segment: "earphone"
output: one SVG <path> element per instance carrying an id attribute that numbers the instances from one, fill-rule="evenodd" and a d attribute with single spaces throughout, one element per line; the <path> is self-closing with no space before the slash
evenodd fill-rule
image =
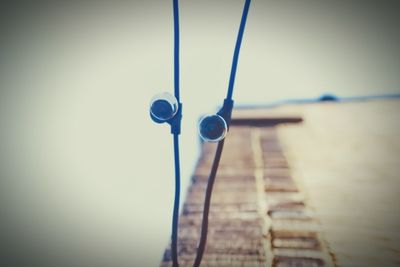
<path id="1" fill-rule="evenodd" d="M 198 131 L 200 136 L 204 141 L 211 142 L 218 142 L 207 185 L 204 203 L 203 215 L 200 239 L 195 260 L 193 266 L 196 267 L 200 266 L 206 245 L 208 228 L 208 216 L 210 207 L 212 191 L 220 159 L 222 154 L 225 138 L 229 130 L 234 102 L 232 98 L 239 53 L 249 8 L 251 0 L 245 0 L 245 2 L 240 25 L 236 43 L 234 53 L 227 94 L 222 107 L 216 114 L 207 115 L 201 118 L 198 125 Z M 171 132 L 174 138 L 175 180 L 175 197 L 173 215 L 171 243 L 171 252 L 173 267 L 179 266 L 178 259 L 178 251 L 177 247 L 180 188 L 180 173 L 179 150 L 179 136 L 181 131 L 182 109 L 182 105 L 179 98 L 179 19 L 178 0 L 173 0 L 174 26 L 174 96 L 166 92 L 157 95 L 153 97 L 150 103 L 150 116 L 153 121 L 157 123 L 167 123 L 171 125 Z"/>
<path id="2" fill-rule="evenodd" d="M 176 98 L 168 92 L 163 92 L 165 93 L 158 94 L 153 97 L 151 101 L 150 110 L 150 114 L 154 122 L 161 123 L 166 122 L 170 120 L 175 116 L 178 111 L 178 102 Z"/>
<path id="3" fill-rule="evenodd" d="M 228 128 L 230 123 L 233 106 L 233 100 L 225 99 L 224 103 L 221 109 L 215 114 L 207 115 L 201 118 L 198 125 L 198 131 L 200 136 L 204 141 L 211 142 L 218 142 L 224 139 L 229 129 Z"/>
<path id="4" fill-rule="evenodd" d="M 167 92 L 162 93 L 158 94 L 153 97 L 150 103 L 150 116 L 153 121 L 157 123 L 167 123 L 171 125 L 171 133 L 180 134 L 180 126 L 182 115 L 182 104 L 178 102 L 176 97 Z"/>

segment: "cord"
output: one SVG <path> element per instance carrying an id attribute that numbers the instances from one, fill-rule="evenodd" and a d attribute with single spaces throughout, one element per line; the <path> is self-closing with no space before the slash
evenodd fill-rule
<path id="1" fill-rule="evenodd" d="M 229 83 L 229 85 L 227 93 L 227 99 L 232 99 L 234 85 L 237 67 L 240 49 L 242 40 L 248 12 L 251 1 L 252 0 L 246 0 L 244 7 L 240 25 L 236 43 L 234 53 L 233 59 L 230 76 Z"/>
<path id="2" fill-rule="evenodd" d="M 207 239 L 208 225 L 208 219 L 210 206 L 213 187 L 222 153 L 225 139 L 219 141 L 217 147 L 214 159 L 209 177 L 205 196 L 205 200 L 204 204 L 201 234 L 196 257 L 194 262 L 193 267 L 199 267 L 204 253 Z M 237 39 L 234 53 L 230 77 L 228 90 L 227 97 L 224 101 L 224 106 L 222 110 L 229 107 L 229 116 L 227 124 L 229 128 L 230 116 L 230 112 L 232 111 L 233 105 L 232 97 L 237 66 L 240 49 L 247 17 L 248 12 L 251 0 L 246 0 L 244 7 Z M 221 110 L 221 114 L 223 113 Z"/>
<path id="3" fill-rule="evenodd" d="M 180 170 L 179 147 L 179 137 L 178 133 L 173 135 L 174 148 L 174 152 L 175 174 L 175 197 L 174 201 L 173 220 L 172 227 L 171 248 L 171 252 L 173 264 L 174 267 L 179 267 L 178 258 L 177 246 L 178 240 L 178 222 L 179 216 L 180 188 Z"/>
<path id="4" fill-rule="evenodd" d="M 198 248 L 196 257 L 193 266 L 196 267 L 200 266 L 201 261 L 203 256 L 207 239 L 208 225 L 208 219 L 209 211 L 211 200 L 212 192 L 215 179 L 219 164 L 223 149 L 225 138 L 218 143 L 218 144 L 211 171 L 207 186 L 204 205 L 203 214 L 202 226 L 201 231 L 201 235 Z"/>
<path id="5" fill-rule="evenodd" d="M 179 47 L 180 49 L 179 40 L 179 13 L 178 0 L 173 0 L 173 7 L 174 27 L 174 93 L 176 98 L 180 103 L 180 96 L 179 75 L 179 67 L 180 69 L 179 60 Z"/>
<path id="6" fill-rule="evenodd" d="M 175 193 L 173 214 L 172 225 L 171 248 L 171 255 L 173 263 L 173 267 L 179 267 L 178 256 L 178 233 L 179 217 L 180 195 L 180 170 L 179 147 L 179 140 L 182 106 L 180 102 L 179 70 L 179 15 L 178 0 L 173 0 L 173 8 L 174 30 L 174 94 L 179 104 L 179 118 L 177 118 L 176 123 L 173 124 L 171 128 L 173 134 L 174 154 L 175 176 Z"/>

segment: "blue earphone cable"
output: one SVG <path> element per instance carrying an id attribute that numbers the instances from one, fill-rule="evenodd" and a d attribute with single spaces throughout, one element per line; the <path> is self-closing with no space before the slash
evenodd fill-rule
<path id="1" fill-rule="evenodd" d="M 244 7 L 240 25 L 236 43 L 234 53 L 233 59 L 230 76 L 229 83 L 229 85 L 227 93 L 227 99 L 232 99 L 234 85 L 237 67 L 240 49 L 244 31 L 247 19 L 248 11 L 250 6 L 251 0 L 246 0 Z"/>
<path id="2" fill-rule="evenodd" d="M 171 256 L 174 267 L 178 267 L 178 237 L 180 190 L 180 170 L 179 147 L 180 121 L 181 123 L 182 105 L 180 102 L 179 71 L 179 15 L 178 0 L 173 0 L 174 37 L 174 93 L 179 105 L 177 118 L 170 122 L 173 135 L 174 156 L 175 176 L 175 195 L 172 225 L 171 246 Z M 212 191 L 224 144 L 224 138 L 218 144 L 208 181 L 204 205 L 203 214 L 201 234 L 196 257 L 193 266 L 197 267 L 200 265 L 204 252 L 207 238 L 208 222 L 208 217 L 210 206 Z M 234 52 L 227 97 L 224 101 L 224 107 L 221 113 L 225 118 L 229 127 L 230 114 L 233 106 L 232 96 L 239 54 L 245 26 L 248 12 L 251 0 L 246 0 L 244 7 L 238 35 Z"/>
<path id="3" fill-rule="evenodd" d="M 193 267 L 199 267 L 204 253 L 207 239 L 208 225 L 208 218 L 211 201 L 211 197 L 214 184 L 217 172 L 223 149 L 225 138 L 218 142 L 218 143 L 207 185 L 204 204 L 201 234 L 196 257 L 194 262 Z M 246 22 L 248 12 L 251 0 L 246 0 L 244 7 L 234 53 L 231 71 L 229 84 L 227 96 L 227 102 L 232 102 L 231 110 L 233 106 L 232 97 L 237 66 L 240 48 Z M 230 111 L 229 116 L 230 118 Z"/>
<path id="4" fill-rule="evenodd" d="M 175 192 L 174 205 L 172 225 L 171 248 L 171 255 L 173 263 L 173 267 L 179 267 L 178 258 L 178 231 L 179 217 L 180 195 L 180 170 L 179 147 L 179 143 L 180 125 L 177 131 L 173 130 L 174 161 L 175 171 Z M 179 17 L 178 0 L 173 0 L 173 8 L 174 30 L 174 94 L 179 104 L 179 109 L 181 109 L 180 98 L 179 75 Z M 179 125 L 180 123 L 180 117 L 179 119 Z M 181 110 L 179 111 L 181 115 Z"/>
<path id="5" fill-rule="evenodd" d="M 211 170 L 206 190 L 204 206 L 203 211 L 203 216 L 202 223 L 201 234 L 196 257 L 194 262 L 193 267 L 197 267 L 200 266 L 204 252 L 207 240 L 208 226 L 208 218 L 211 200 L 211 197 L 214 183 L 219 164 L 223 149 L 225 138 L 224 140 L 219 141 L 217 147 L 215 156 L 213 161 Z"/>
<path id="6" fill-rule="evenodd" d="M 178 254 L 177 250 L 178 242 L 178 225 L 179 213 L 180 191 L 180 170 L 179 147 L 179 137 L 178 133 L 173 135 L 174 143 L 174 152 L 175 174 L 175 195 L 174 204 L 173 217 L 172 226 L 171 249 L 171 253 L 173 264 L 174 267 L 175 267 L 179 266 L 178 259 Z"/>
<path id="7" fill-rule="evenodd" d="M 179 71 L 179 50 L 180 46 L 179 41 L 180 37 L 179 32 L 179 11 L 178 0 L 173 0 L 173 7 L 174 27 L 174 93 L 176 98 L 180 103 L 180 93 L 179 78 L 180 80 Z"/>

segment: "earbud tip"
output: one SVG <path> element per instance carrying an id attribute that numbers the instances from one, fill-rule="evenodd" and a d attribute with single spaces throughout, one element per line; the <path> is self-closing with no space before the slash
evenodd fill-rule
<path id="1" fill-rule="evenodd" d="M 226 122 L 221 116 L 214 114 L 212 115 L 207 115 L 202 118 L 199 123 L 199 134 L 202 139 L 209 142 L 217 142 L 221 140 L 226 136 L 227 130 L 227 126 Z"/>
<path id="2" fill-rule="evenodd" d="M 152 99 L 150 109 L 150 113 L 151 117 L 155 122 L 160 123 L 167 121 L 172 118 L 174 117 L 177 112 L 178 108 L 178 104 L 176 98 L 168 93 L 164 93 L 157 95 Z"/>

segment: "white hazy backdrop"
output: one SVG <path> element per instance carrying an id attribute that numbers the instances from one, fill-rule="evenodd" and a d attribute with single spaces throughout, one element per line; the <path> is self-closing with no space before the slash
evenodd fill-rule
<path id="1" fill-rule="evenodd" d="M 26 255 L 28 261 L 43 257 L 69 262 L 71 266 L 157 266 L 169 241 L 174 189 L 172 137 L 167 126 L 154 124 L 148 116 L 149 101 L 154 94 L 164 91 L 173 92 L 173 34 L 172 1 L 132 1 L 128 3 L 86 3 L 66 5 L 15 7 L 3 10 L 0 51 L 0 140 L 1 232 L 8 235 L 1 243 L 10 247 L 9 255 Z M 234 95 L 237 105 L 262 104 L 285 98 L 317 97 L 326 91 L 342 96 L 399 93 L 400 71 L 399 9 L 395 1 L 259 1 L 252 2 L 241 50 Z M 234 46 L 244 1 L 209 1 L 181 1 L 181 97 L 184 115 L 181 138 L 182 202 L 200 151 L 196 125 L 201 114 L 214 112 L 221 103 L 226 93 Z"/>

